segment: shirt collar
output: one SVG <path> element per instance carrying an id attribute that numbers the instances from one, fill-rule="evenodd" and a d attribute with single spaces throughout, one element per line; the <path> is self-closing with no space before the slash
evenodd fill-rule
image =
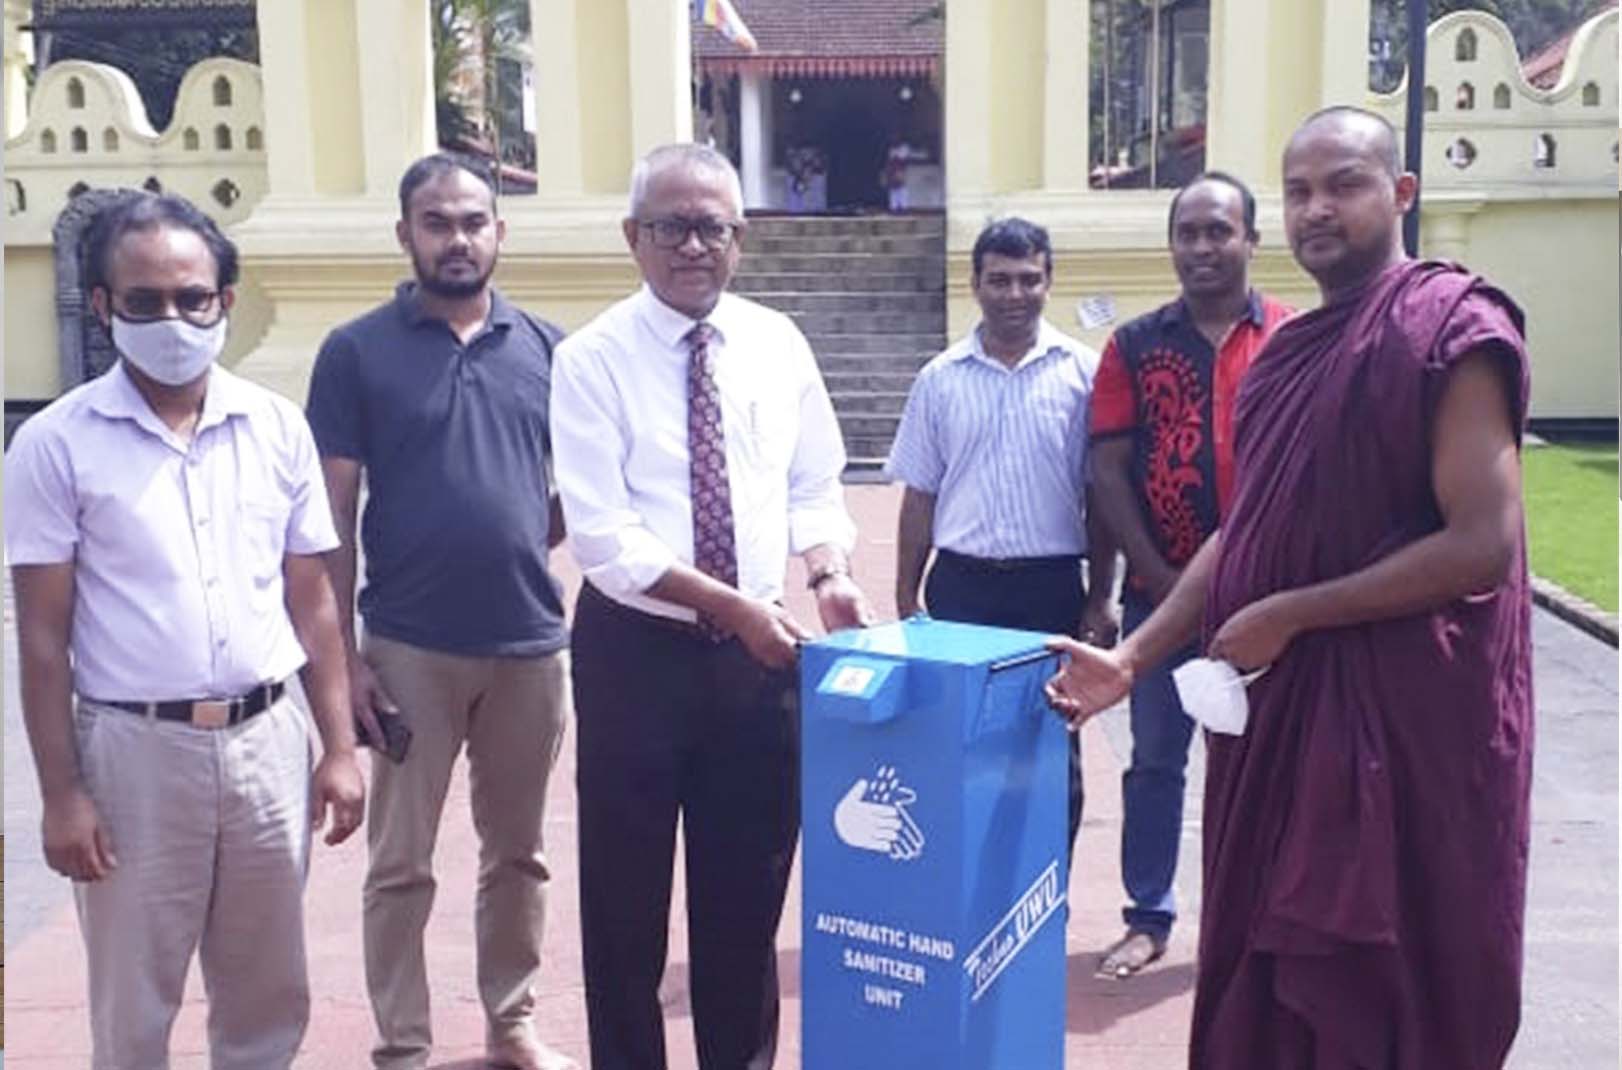
<path id="1" fill-rule="evenodd" d="M 160 436 L 167 432 L 130 375 L 123 360 L 119 359 L 110 370 L 97 380 L 90 398 L 90 407 L 100 415 L 113 419 L 128 419 Z M 198 422 L 198 431 L 223 422 L 232 415 L 246 415 L 251 411 L 250 400 L 242 380 L 216 363 L 211 367 L 201 415 Z"/>
<path id="2" fill-rule="evenodd" d="M 1265 310 L 1260 294 L 1252 287 L 1247 293 L 1247 306 L 1240 320 L 1247 321 L 1258 328 L 1265 326 Z M 1164 307 L 1162 314 L 1166 323 L 1191 322 L 1193 318 L 1189 315 L 1185 299 L 1181 296 Z"/>
<path id="3" fill-rule="evenodd" d="M 685 337 L 699 321 L 667 305 L 644 283 L 639 294 L 639 314 L 656 338 L 670 349 L 685 351 L 686 346 Z M 723 292 L 714 307 L 702 321 L 714 328 L 720 342 L 724 344 L 736 322 L 738 310 L 737 299 L 728 292 Z"/>
<path id="4" fill-rule="evenodd" d="M 975 358 L 1008 370 L 1016 371 L 1033 362 L 1056 354 L 1063 354 L 1072 350 L 1066 338 L 1044 318 L 1040 321 L 1037 336 L 1033 345 L 1010 370 L 985 350 L 981 336 L 982 322 L 971 331 L 958 352 L 952 355 L 958 360 Z"/>
<path id="5" fill-rule="evenodd" d="M 443 324 L 443 320 L 426 312 L 421 302 L 419 284 L 414 280 L 404 280 L 396 286 L 395 305 L 403 321 L 407 326 L 415 328 L 427 323 Z M 516 322 L 519 312 L 495 287 L 489 289 L 491 303 L 485 329 L 510 327 Z"/>

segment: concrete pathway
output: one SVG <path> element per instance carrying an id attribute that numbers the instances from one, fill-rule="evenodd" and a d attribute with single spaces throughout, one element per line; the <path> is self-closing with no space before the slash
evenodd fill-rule
<path id="1" fill-rule="evenodd" d="M 1618 704 L 1616 651 L 1539 611 L 1534 627 L 1539 715 L 1524 1023 L 1510 1065 L 1518 1070 L 1587 1070 L 1618 1065 Z M 1163 962 L 1129 983 L 1104 982 L 1090 976 L 1099 951 L 1119 934 L 1119 778 L 1131 746 L 1123 708 L 1091 721 L 1083 735 L 1087 806 L 1071 886 L 1066 1070 L 1167 1070 L 1184 1064 L 1194 972 L 1203 760 L 1195 744 L 1177 895 L 1185 917 Z M 38 841 L 39 803 L 22 731 L 8 597 L 5 687 L 6 865 L 7 1053 L 16 1069 L 81 1068 L 88 1062 L 83 959 L 67 884 L 44 869 Z M 366 1067 L 372 1029 L 359 955 L 360 891 L 366 853 L 360 838 L 340 849 L 317 848 L 308 893 L 314 1005 L 310 1033 L 297 1066 L 304 1070 Z M 447 806 L 437 864 L 439 895 L 428 935 L 437 1046 L 434 1067 L 480 1067 L 482 1021 L 473 980 L 472 911 L 476 856 L 465 776 L 457 775 Z M 554 780 L 546 832 L 554 873 L 539 1018 L 547 1040 L 585 1062 L 586 1041 L 579 959 L 572 738 Z M 897 490 L 855 485 L 848 492 L 863 537 L 855 569 L 882 612 L 890 611 Z M 679 879 L 663 993 L 672 1070 L 695 1067 L 686 985 L 686 944 Z M 780 1069 L 796 1070 L 799 1060 L 799 903 L 796 877 L 779 939 L 785 1001 Z M 174 1035 L 175 1070 L 206 1067 L 203 996 L 195 974 Z M 795 565 L 790 580 L 792 608 L 812 620 Z"/>

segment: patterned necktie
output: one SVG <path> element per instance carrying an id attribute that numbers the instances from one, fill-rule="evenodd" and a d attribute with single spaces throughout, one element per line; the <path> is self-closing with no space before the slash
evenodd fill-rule
<path id="1" fill-rule="evenodd" d="M 715 335 L 714 327 L 701 322 L 685 335 L 690 351 L 688 374 L 689 399 L 688 418 L 688 439 L 690 458 L 690 495 L 693 523 L 693 564 L 696 569 L 724 584 L 737 587 L 738 567 L 719 391 L 714 378 L 709 344 Z M 728 636 L 714 621 L 701 615 L 700 626 L 713 639 L 722 639 Z"/>

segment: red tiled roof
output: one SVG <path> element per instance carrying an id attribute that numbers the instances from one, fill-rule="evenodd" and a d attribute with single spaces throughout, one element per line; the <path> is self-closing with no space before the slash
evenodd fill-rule
<path id="1" fill-rule="evenodd" d="M 1522 68 L 1523 74 L 1530 84 L 1541 89 L 1552 89 L 1560 79 L 1571 44 L 1578 30 L 1594 16 L 1618 6 L 1615 1 L 1587 14 L 1578 25 L 1524 61 Z"/>
<path id="2" fill-rule="evenodd" d="M 692 34 L 694 56 L 702 60 L 783 60 L 787 59 L 869 61 L 911 59 L 911 65 L 926 65 L 943 55 L 944 21 L 938 17 L 912 26 L 909 22 L 933 6 L 931 0 L 733 0 L 733 6 L 758 42 L 760 51 L 752 57 L 709 26 L 694 22 Z"/>

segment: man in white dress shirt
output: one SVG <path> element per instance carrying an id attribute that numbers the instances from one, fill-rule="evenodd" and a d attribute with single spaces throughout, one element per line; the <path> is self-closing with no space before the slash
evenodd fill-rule
<path id="1" fill-rule="evenodd" d="M 1116 631 L 1110 605 L 1117 548 L 1085 504 L 1089 401 L 1099 357 L 1042 318 L 1052 278 L 1051 242 L 1046 230 L 1022 218 L 1006 218 L 985 226 L 973 247 L 971 284 L 983 316 L 972 332 L 928 363 L 914 382 L 885 472 L 906 485 L 898 523 L 897 612 L 904 619 L 924 606 L 937 618 L 1076 636 L 1107 646 Z M 1070 736 L 1069 835 L 1072 844 L 1079 826 L 1083 796 L 1077 736 Z M 932 547 L 935 555 L 921 604 L 920 588 Z M 1080 562 L 1089 558 L 1085 585 Z"/>
<path id="2" fill-rule="evenodd" d="M 666 1051 L 657 989 L 665 962 L 676 819 L 681 816 L 686 856 L 691 1001 L 699 1064 L 707 1070 L 762 1070 L 773 1062 L 779 1016 L 774 942 L 798 829 L 796 644 L 809 633 L 781 604 L 788 554 L 804 557 L 823 626 L 832 629 L 862 625 L 871 614 L 847 567 L 854 534 L 839 485 L 845 457 L 839 429 L 809 346 L 789 318 L 724 291 L 739 261 L 744 224 L 739 178 L 726 158 L 702 145 L 657 148 L 636 165 L 624 234 L 646 285 L 560 344 L 553 369 L 552 428 L 556 474 L 573 549 L 585 577 L 572 633 L 573 677 L 577 716 L 581 906 L 587 1006 L 593 1070 L 663 1070 Z"/>
<path id="3" fill-rule="evenodd" d="M 361 823 L 365 795 L 355 755 L 336 605 L 321 554 L 337 544 L 310 430 L 295 405 L 214 365 L 225 338 L 237 269 L 236 251 L 207 217 L 181 198 L 137 194 L 108 208 L 93 222 L 86 261 L 91 303 L 121 355 L 112 370 L 55 401 L 21 428 L 6 458 L 6 543 L 15 586 L 23 710 L 44 800 L 44 853 L 51 868 L 72 879 L 87 952 L 95 1069 L 168 1067 L 168 1040 L 194 950 L 208 989 L 210 1059 L 213 1070 L 270 1070 L 290 1066 L 310 1011 L 301 906 L 312 825 L 334 810 L 327 843 L 342 841 Z M 287 678 L 300 668 L 325 750 L 312 772 L 306 719 L 284 691 Z"/>

